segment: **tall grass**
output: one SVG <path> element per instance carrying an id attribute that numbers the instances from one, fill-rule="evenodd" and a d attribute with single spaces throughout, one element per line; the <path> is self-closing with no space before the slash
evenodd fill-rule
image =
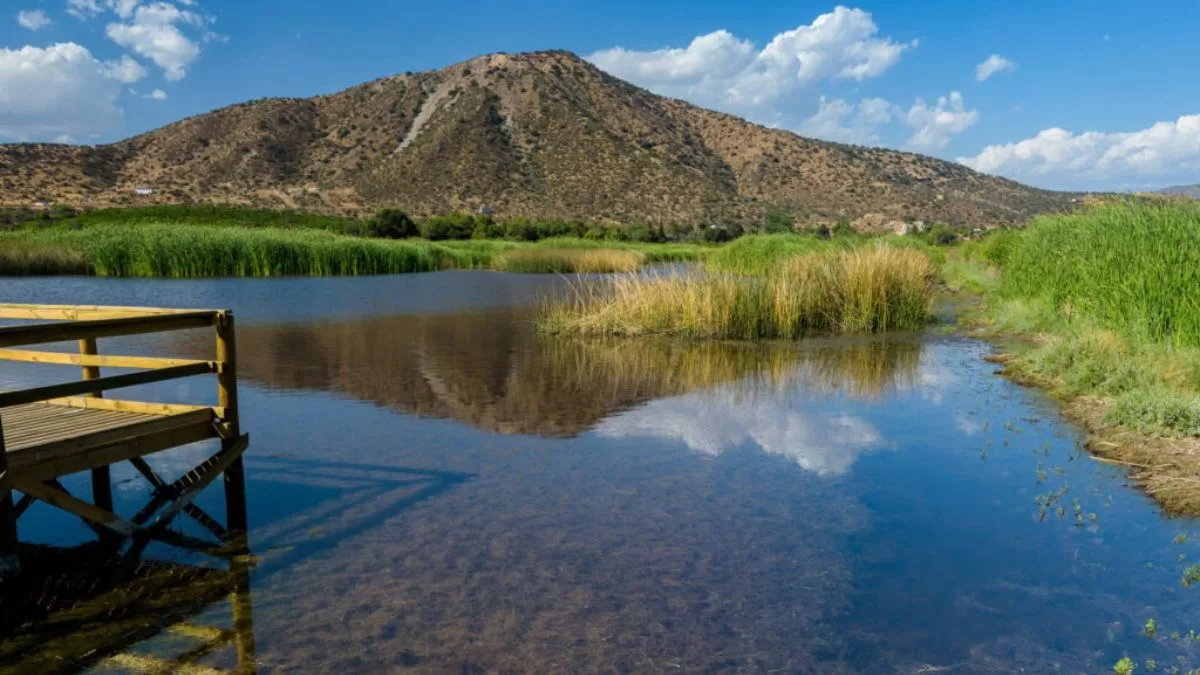
<path id="1" fill-rule="evenodd" d="M 743 274 L 753 274 L 760 273 L 791 257 L 802 254 L 830 250 L 837 248 L 848 248 L 848 243 L 845 239 L 825 240 L 814 236 L 794 234 L 769 234 L 744 236 L 719 249 L 705 259 L 706 265 L 713 270 Z"/>
<path id="2" fill-rule="evenodd" d="M 631 250 L 593 249 L 571 249 L 549 248 L 540 246 L 509 251 L 497 257 L 492 264 L 493 269 L 511 272 L 555 273 L 596 273 L 633 272 L 641 267 L 645 258 L 644 254 Z"/>
<path id="3" fill-rule="evenodd" d="M 436 270 L 447 267 L 479 267 L 491 258 L 469 250 L 458 250 L 422 241 L 396 241 L 363 239 L 314 230 L 243 229 L 188 226 L 145 225 L 137 227 L 98 226 L 84 229 L 55 229 L 0 234 L 0 274 L 28 274 L 20 258 L 7 252 L 24 250 L 50 252 L 41 256 L 48 264 L 45 273 L 72 274 L 86 271 L 101 276 L 138 277 L 179 277 L 390 274 Z"/>
<path id="4" fill-rule="evenodd" d="M 603 272 L 636 270 L 643 263 L 695 259 L 708 250 L 698 245 L 640 244 L 552 238 L 536 244 L 486 240 L 432 242 L 421 239 L 394 240 L 353 237 L 322 230 L 263 227 L 243 228 L 159 223 L 140 225 L 96 225 L 88 227 L 51 227 L 0 232 L 0 275 L 59 274 L 90 274 L 127 277 L 175 277 L 392 274 L 453 268 L 543 272 Z"/>
<path id="5" fill-rule="evenodd" d="M 21 276 L 67 274 L 87 274 L 89 267 L 87 261 L 80 252 L 67 246 L 50 242 L 30 242 L 0 238 L 0 275 L 17 275 Z"/>
<path id="6" fill-rule="evenodd" d="M 1067 315 L 1082 316 L 1138 340 L 1170 342 L 1177 345 L 1200 346 L 1200 203 L 1136 201 L 1132 200 L 1098 206 L 1079 214 L 1042 216 L 1013 241 L 1002 242 L 1012 249 L 996 255 L 1003 268 L 1001 291 L 1004 297 L 1042 300 Z"/>
<path id="7" fill-rule="evenodd" d="M 659 334 L 695 338 L 742 339 L 793 339 L 812 333 L 868 333 L 921 328 L 931 316 L 935 271 L 927 256 L 918 251 L 875 247 L 846 251 L 828 251 L 797 256 L 761 275 L 748 277 L 708 272 L 695 275 L 622 276 L 601 284 L 578 284 L 567 298 L 546 304 L 539 320 L 543 330 L 553 333 L 630 336 Z"/>

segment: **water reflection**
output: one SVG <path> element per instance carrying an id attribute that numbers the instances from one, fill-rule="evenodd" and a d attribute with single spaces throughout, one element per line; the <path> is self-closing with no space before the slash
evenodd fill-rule
<path id="1" fill-rule="evenodd" d="M 0 634 L 8 636 L 0 644 L 0 674 L 20 674 L 75 672 L 89 667 L 134 672 L 174 672 L 201 664 L 208 673 L 215 667 L 253 673 L 255 666 L 255 644 L 249 582 L 250 558 L 240 555 L 215 566 L 203 566 L 117 554 L 107 543 L 96 542 L 68 548 L 30 545 L 23 546 L 24 574 L 20 584 L 6 584 L 1 590 Z"/>
<path id="2" fill-rule="evenodd" d="M 245 326 L 239 333 L 243 377 L 274 389 L 326 390 L 410 414 L 453 419 L 494 433 L 573 437 L 604 419 L 646 402 L 740 381 L 743 392 L 747 387 L 776 390 L 801 388 L 816 393 L 840 392 L 865 399 L 916 386 L 921 347 L 917 339 L 880 339 L 815 342 L 798 349 L 794 344 L 683 343 L 670 341 L 586 340 L 554 338 L 536 335 L 529 313 L 496 312 L 377 317 L 338 322 Z M 831 429 L 848 427 L 831 419 Z"/>

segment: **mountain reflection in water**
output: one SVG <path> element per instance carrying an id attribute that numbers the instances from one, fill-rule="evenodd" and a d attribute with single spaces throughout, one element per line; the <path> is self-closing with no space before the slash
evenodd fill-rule
<path id="1" fill-rule="evenodd" d="M 243 377 L 271 389 L 325 390 L 416 416 L 453 419 L 493 433 L 571 437 L 593 428 L 604 419 L 647 402 L 737 383 L 733 390 L 723 390 L 724 417 L 773 416 L 776 411 L 745 399 L 756 391 L 773 391 L 774 406 L 783 405 L 777 396 L 786 391 L 836 392 L 867 399 L 916 386 L 922 344 L 916 339 L 855 339 L 792 344 L 758 344 L 637 340 L 581 340 L 538 335 L 528 314 L 490 312 L 364 318 L 340 322 L 245 326 L 238 332 Z M 804 424 L 793 418 L 785 422 L 802 436 L 832 435 L 854 445 L 878 444 L 878 433 L 850 419 L 832 417 Z M 602 433 L 621 436 L 619 424 L 604 426 Z M 694 449 L 714 453 L 712 442 L 700 441 Z M 622 419 L 637 427 L 636 415 Z M 687 405 L 684 398 L 663 405 Z"/>

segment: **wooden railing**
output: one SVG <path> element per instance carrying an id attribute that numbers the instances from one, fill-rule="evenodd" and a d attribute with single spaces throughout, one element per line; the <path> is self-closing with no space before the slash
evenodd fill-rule
<path id="1" fill-rule="evenodd" d="M 42 402 L 77 407 L 163 415 L 211 408 L 222 422 L 229 437 L 239 435 L 237 409 L 236 356 L 233 314 L 223 310 L 172 310 L 124 307 L 0 304 L 0 319 L 52 321 L 0 328 L 0 360 L 48 364 L 71 365 L 81 368 L 82 380 L 14 391 L 0 391 L 0 419 L 6 407 Z M 158 333 L 205 327 L 215 328 L 216 358 L 211 361 L 155 357 L 104 355 L 98 354 L 97 339 L 102 338 Z M 217 406 L 203 406 L 107 399 L 101 396 L 107 391 L 205 374 L 217 374 Z M 76 340 L 79 345 L 79 354 L 14 348 L 55 343 Z M 100 368 L 136 369 L 141 372 L 103 376 Z"/>

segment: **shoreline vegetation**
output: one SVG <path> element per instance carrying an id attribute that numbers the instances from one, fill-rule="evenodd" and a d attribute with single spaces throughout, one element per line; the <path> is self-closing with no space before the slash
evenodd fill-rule
<path id="1" fill-rule="evenodd" d="M 1063 413 L 1092 432 L 1086 446 L 1096 457 L 1129 468 L 1134 478 L 1169 514 L 1200 515 L 1200 203 L 1183 201 L 1149 202 L 1132 200 L 1095 206 L 1079 214 L 1037 217 L 1025 230 L 1002 232 L 955 249 L 942 270 L 949 287 L 978 302 L 960 318 L 960 323 L 1001 346 L 1002 353 L 992 358 L 1014 381 L 1048 390 L 1062 405 Z"/>

